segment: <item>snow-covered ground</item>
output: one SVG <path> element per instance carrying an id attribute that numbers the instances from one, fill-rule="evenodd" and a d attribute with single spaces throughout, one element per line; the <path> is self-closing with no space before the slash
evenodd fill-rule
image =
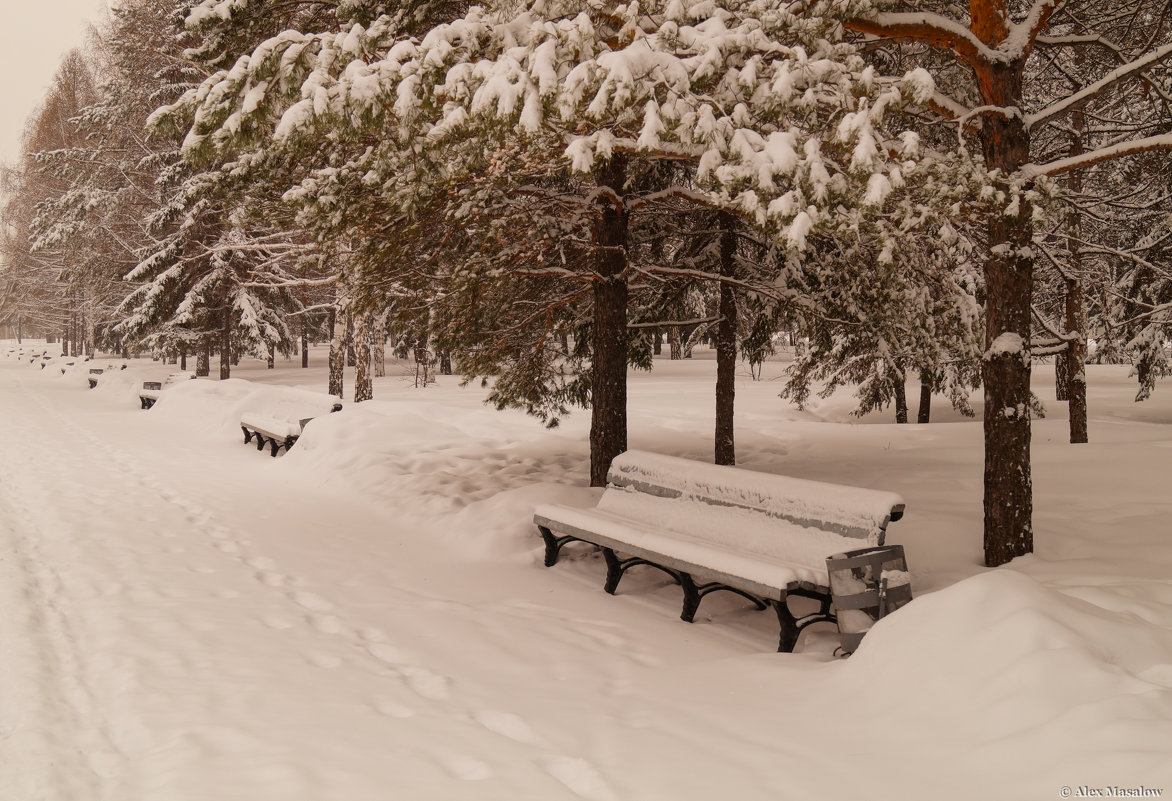
<path id="1" fill-rule="evenodd" d="M 520 413 L 492 411 L 453 378 L 416 390 L 399 364 L 375 384 L 376 400 L 315 419 L 292 451 L 274 459 L 242 443 L 241 412 L 297 417 L 319 405 L 325 381 L 320 351 L 309 371 L 292 362 L 242 364 L 231 381 L 176 381 L 149 413 L 138 409 L 137 388 L 175 369 L 142 359 L 86 388 L 88 364 L 56 359 L 44 371 L 5 353 L 16 343 L 0 346 L 0 800 L 9 801 L 343 801 L 763 799 L 1044 799 L 1085 788 L 1172 788 L 1172 386 L 1137 406 L 1126 368 L 1090 367 L 1091 445 L 1066 445 L 1065 403 L 1048 402 L 1050 418 L 1035 423 L 1036 554 L 992 572 L 981 567 L 981 425 L 938 407 L 932 425 L 894 426 L 885 416 L 850 418 L 851 398 L 839 395 L 799 412 L 777 398 L 780 380 L 738 382 L 738 454 L 743 467 L 899 492 L 908 508 L 887 539 L 906 546 L 917 600 L 877 626 L 849 660 L 834 659 L 835 631 L 823 625 L 806 634 L 796 654 L 775 654 L 776 620 L 732 596 L 707 598 L 694 625 L 679 621 L 679 590 L 656 571 L 632 571 L 615 598 L 603 593 L 601 560 L 585 554 L 546 570 L 530 515 L 538 502 L 589 503 L 585 413 L 550 432 Z M 699 358 L 632 375 L 630 446 L 701 459 L 711 457 L 713 361 Z M 1052 399 L 1052 370 L 1035 369 L 1038 395 Z"/>

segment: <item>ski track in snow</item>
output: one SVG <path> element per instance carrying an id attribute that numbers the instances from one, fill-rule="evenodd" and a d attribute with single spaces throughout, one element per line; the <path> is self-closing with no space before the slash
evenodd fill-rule
<path id="1" fill-rule="evenodd" d="M 134 717 L 133 704 L 100 705 L 112 700 L 90 685 L 103 672 L 90 669 L 86 654 L 102 652 L 85 645 L 86 631 L 77 632 L 78 605 L 90 597 L 124 596 L 136 603 L 155 604 L 176 595 L 147 569 L 144 559 L 153 554 L 101 535 L 100 528 L 76 518 L 83 503 L 54 510 L 56 486 L 85 494 L 85 514 L 97 520 L 130 504 L 141 510 L 144 526 L 159 540 L 157 551 L 181 557 L 197 536 L 220 556 L 249 570 L 254 581 L 280 602 L 278 612 L 246 612 L 271 631 L 314 635 L 320 644 L 303 656 L 308 664 L 327 671 L 346 663 L 395 680 L 410 694 L 393 693 L 369 702 L 371 713 L 411 724 L 420 705 L 471 735 L 460 739 L 475 744 L 477 731 L 495 735 L 494 752 L 504 743 L 514 758 L 542 770 L 576 796 L 589 801 L 612 801 L 618 797 L 597 768 L 582 758 L 559 753 L 520 716 L 506 710 L 479 708 L 463 699 L 455 682 L 441 671 L 420 662 L 379 629 L 351 621 L 334 602 L 299 576 L 292 575 L 217 518 L 210 509 L 149 473 L 126 452 L 59 413 L 47 399 L 18 377 L 14 382 L 27 398 L 20 414 L 5 421 L 15 446 L 5 450 L 22 458 L 0 460 L 0 502 L 13 526 L 2 531 L 20 560 L 19 571 L 26 583 L 27 605 L 39 618 L 28 622 L 37 644 L 38 697 L 43 700 L 38 726 L 62 737 L 46 746 L 56 757 L 44 776 L 52 799 L 128 801 L 139 797 L 133 763 L 154 740 Z M 450 778 L 479 783 L 494 776 L 491 760 L 465 754 L 440 753 L 436 760 Z M 193 644 L 178 653 L 172 637 L 156 664 L 205 675 L 214 668 Z M 578 620 L 561 634 L 569 641 L 584 640 L 613 649 L 624 645 L 623 638 L 593 621 Z M 200 737 L 196 745 L 225 759 L 255 747 L 229 731 Z M 86 566 L 69 577 L 74 586 L 66 588 L 50 557 L 41 555 L 38 542 L 52 543 L 59 559 Z M 119 476 L 122 492 L 86 488 L 86 476 L 95 471 Z M 216 569 L 197 564 L 186 569 L 214 583 Z M 209 587 L 208 594 L 228 601 L 241 595 L 232 589 Z M 189 617 L 175 624 L 199 631 L 215 627 Z M 413 593 L 389 586 L 386 593 L 410 603 Z M 536 611 L 517 607 L 520 618 Z M 0 738 L 5 726 L 16 725 L 0 718 Z"/>

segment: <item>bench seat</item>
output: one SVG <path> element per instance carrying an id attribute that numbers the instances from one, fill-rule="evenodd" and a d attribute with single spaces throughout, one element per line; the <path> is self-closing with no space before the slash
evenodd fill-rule
<path id="1" fill-rule="evenodd" d="M 578 540 L 601 548 L 607 566 L 606 591 L 614 595 L 624 573 L 633 566 L 654 566 L 680 583 L 684 593 L 682 620 L 692 622 L 703 596 L 716 591 L 730 591 L 751 600 L 759 609 L 774 608 L 781 628 L 778 651 L 792 651 L 803 628 L 816 622 L 835 621 L 826 564 L 827 557 L 862 547 L 882 545 L 887 523 L 901 518 L 905 504 L 896 494 L 714 465 L 652 453 L 628 451 L 614 460 L 608 473 L 608 486 L 594 509 L 545 504 L 535 509 L 534 520 L 545 543 L 545 565 L 554 566 L 564 545 Z M 790 595 L 818 600 L 818 611 L 796 618 L 787 605 Z"/>

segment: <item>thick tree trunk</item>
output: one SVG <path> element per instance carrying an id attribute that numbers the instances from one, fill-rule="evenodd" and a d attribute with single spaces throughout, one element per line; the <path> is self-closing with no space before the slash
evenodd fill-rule
<path id="1" fill-rule="evenodd" d="M 181 358 L 180 368 L 183 372 L 187 370 L 187 362 L 188 350 L 185 344 L 180 350 L 180 360 Z"/>
<path id="2" fill-rule="evenodd" d="M 225 309 L 222 316 L 220 336 L 220 380 L 226 380 L 230 377 L 231 355 L 231 309 Z"/>
<path id="3" fill-rule="evenodd" d="M 328 360 L 328 393 L 339 398 L 344 398 L 343 379 L 344 375 L 346 314 L 336 308 L 330 310 L 330 323 L 332 335 Z"/>
<path id="4" fill-rule="evenodd" d="M 627 449 L 626 382 L 627 356 L 627 312 L 628 288 L 625 276 L 628 215 L 623 199 L 625 180 L 625 158 L 616 154 L 606 166 L 596 171 L 595 178 L 601 190 L 597 199 L 596 272 L 600 278 L 593 283 L 593 343 L 591 389 L 592 412 L 590 438 L 591 454 L 591 486 L 604 487 L 611 460 Z"/>
<path id="5" fill-rule="evenodd" d="M 439 374 L 451 376 L 453 372 L 451 354 L 449 350 L 443 350 L 438 353 L 439 365 Z"/>
<path id="6" fill-rule="evenodd" d="M 657 328 L 652 328 L 652 337 L 653 355 L 661 355 L 662 351 L 662 332 Z"/>
<path id="7" fill-rule="evenodd" d="M 1070 365 L 1068 352 L 1065 351 L 1057 355 L 1055 362 L 1055 399 L 1058 401 L 1069 401 L 1069 385 Z"/>
<path id="8" fill-rule="evenodd" d="M 934 382 L 934 377 L 931 371 L 925 370 L 921 370 L 920 375 L 920 397 L 917 418 L 918 424 L 928 424 L 930 420 L 932 392 L 932 386 Z"/>
<path id="9" fill-rule="evenodd" d="M 275 369 L 275 345 L 270 345 L 268 349 L 268 353 L 266 363 L 266 369 Z"/>
<path id="10" fill-rule="evenodd" d="M 683 355 L 680 326 L 676 325 L 668 326 L 669 360 L 683 360 Z"/>
<path id="11" fill-rule="evenodd" d="M 997 566 L 1033 551 L 1032 508 L 1030 385 L 1031 366 L 1030 333 L 1033 274 L 1031 206 L 1019 198 L 1016 210 L 994 210 L 987 223 L 989 255 L 985 264 L 986 294 L 986 352 L 983 358 L 985 460 L 984 479 L 984 551 L 986 566 Z M 987 167 L 1012 176 L 1029 158 L 1030 135 L 1020 115 L 987 115 L 982 122 L 981 137 Z M 1021 64 L 990 65 L 981 84 L 984 103 L 1006 108 L 1021 108 Z M 1004 184 L 998 187 L 1011 196 L 1011 188 Z"/>
<path id="12" fill-rule="evenodd" d="M 894 393 L 896 412 L 896 424 L 907 424 L 909 421 L 909 413 L 906 392 L 906 375 L 901 371 L 896 377 L 894 388 Z"/>
<path id="13" fill-rule="evenodd" d="M 735 465 L 734 416 L 737 319 L 736 297 L 732 286 L 725 282 L 720 282 L 719 313 L 716 342 L 717 362 L 715 438 L 715 463 L 719 465 Z M 720 272 L 723 277 L 732 277 L 735 273 L 736 224 L 733 216 L 723 211 L 720 215 L 720 224 L 722 231 L 720 246 Z"/>
<path id="14" fill-rule="evenodd" d="M 354 402 L 361 402 L 373 398 L 373 388 L 371 371 L 370 316 L 364 313 L 356 317 L 353 330 L 355 355 L 356 361 Z"/>
<path id="15" fill-rule="evenodd" d="M 196 373 L 197 377 L 208 377 L 210 373 L 211 352 L 212 348 L 210 338 L 206 338 L 201 341 L 197 352 Z"/>

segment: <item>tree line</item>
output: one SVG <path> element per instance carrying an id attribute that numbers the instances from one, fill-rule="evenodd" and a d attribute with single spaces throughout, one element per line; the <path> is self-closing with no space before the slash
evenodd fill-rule
<path id="1" fill-rule="evenodd" d="M 1158 0 L 971 0 L 967 7 L 942 0 L 685 0 L 470 2 L 458 0 L 124 0 L 63 65 L 26 132 L 22 160 L 4 169 L 0 322 L 60 338 L 69 347 L 191 356 L 204 376 L 218 353 L 222 379 L 242 353 L 273 358 L 330 339 L 329 392 L 340 395 L 347 352 L 356 372 L 353 400 L 368 400 L 384 346 L 439 353 L 444 367 L 485 383 L 491 404 L 521 408 L 553 425 L 574 406 L 591 409 L 591 483 L 603 484 L 611 458 L 626 448 L 627 369 L 649 367 L 665 333 L 674 354 L 704 338 L 717 353 L 715 461 L 733 465 L 734 370 L 739 358 L 760 366 L 784 331 L 808 343 L 789 372 L 783 394 L 801 405 L 813 393 L 855 387 L 859 414 L 893 405 L 898 422 L 909 421 L 908 377 L 922 386 L 917 420 L 927 423 L 937 393 L 968 415 L 971 390 L 985 392 L 985 561 L 992 566 L 1033 550 L 1030 420 L 1042 407 L 1029 388 L 1033 361 L 1055 358 L 1059 399 L 1070 403 L 1071 442 L 1086 442 L 1086 360 L 1133 363 L 1142 399 L 1170 369 L 1165 339 L 1172 299 L 1168 270 L 1172 19 Z"/>

